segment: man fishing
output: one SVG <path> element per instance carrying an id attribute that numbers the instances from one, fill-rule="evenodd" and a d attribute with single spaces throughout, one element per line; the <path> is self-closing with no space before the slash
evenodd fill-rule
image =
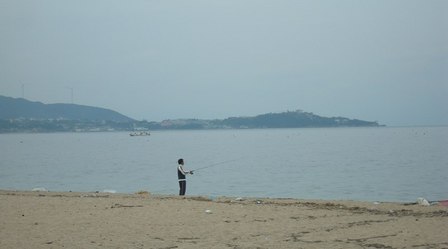
<path id="1" fill-rule="evenodd" d="M 189 174 L 193 175 L 193 170 L 187 171 L 183 168 L 184 162 L 184 161 L 182 158 L 178 160 L 178 165 L 177 169 L 179 185 L 180 191 L 179 189 L 179 194 L 180 196 L 184 196 L 186 191 L 186 175 Z"/>

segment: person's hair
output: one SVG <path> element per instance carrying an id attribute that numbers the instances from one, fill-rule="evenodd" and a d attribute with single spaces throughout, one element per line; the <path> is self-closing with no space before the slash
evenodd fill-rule
<path id="1" fill-rule="evenodd" d="M 178 164 L 183 164 L 184 162 L 182 158 L 178 160 Z"/>

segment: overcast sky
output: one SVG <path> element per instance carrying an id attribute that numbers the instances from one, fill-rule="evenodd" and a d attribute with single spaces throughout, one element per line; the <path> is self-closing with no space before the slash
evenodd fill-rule
<path id="1" fill-rule="evenodd" d="M 0 0 L 0 95 L 25 98 L 46 103 L 70 103 L 72 88 L 74 103 L 112 109 L 135 119 L 153 121 L 178 118 L 194 118 L 207 119 L 245 116 L 299 109 L 324 116 L 341 116 L 379 122 L 388 125 L 448 125 L 448 1 L 424 0 L 337 0 L 316 0 L 131 0 Z"/>

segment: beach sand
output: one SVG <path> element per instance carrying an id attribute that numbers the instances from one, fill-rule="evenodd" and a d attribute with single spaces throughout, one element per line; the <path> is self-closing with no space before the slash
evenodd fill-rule
<path id="1" fill-rule="evenodd" d="M 0 248 L 158 248 L 162 249 L 183 248 L 374 248 L 448 248 L 448 207 L 436 205 L 432 206 L 408 205 L 397 203 L 378 203 L 346 201 L 323 201 L 287 199 L 254 199 L 218 198 L 211 200 L 204 197 L 185 197 L 152 195 L 148 193 L 135 194 L 30 192 L 2 190 L 0 194 Z"/>

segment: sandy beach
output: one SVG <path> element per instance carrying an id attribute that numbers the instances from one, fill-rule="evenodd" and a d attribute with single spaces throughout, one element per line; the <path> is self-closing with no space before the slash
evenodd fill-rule
<path id="1" fill-rule="evenodd" d="M 185 197 L 152 195 L 147 192 L 133 194 L 32 192 L 1 190 L 0 195 L 0 248 L 157 248 L 161 249 L 184 248 L 448 248 L 448 208 L 440 205 L 425 206 L 394 203 L 379 203 L 344 201 L 239 198 L 223 197 L 211 200 L 205 197 Z"/>

